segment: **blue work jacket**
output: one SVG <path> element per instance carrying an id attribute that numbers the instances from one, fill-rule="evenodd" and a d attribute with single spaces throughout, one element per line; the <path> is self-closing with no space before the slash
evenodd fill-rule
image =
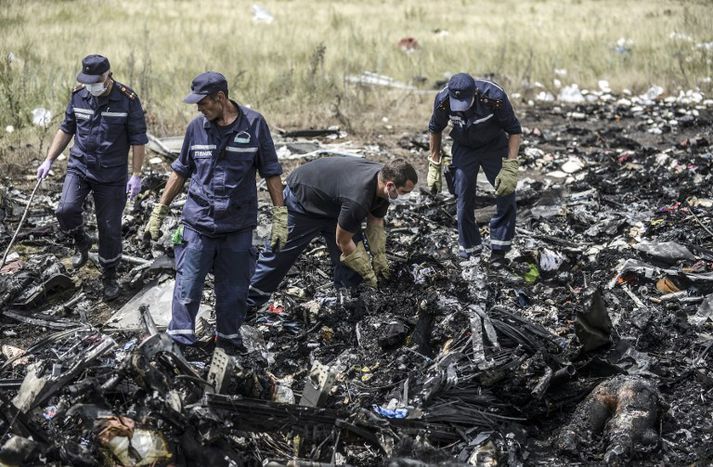
<path id="1" fill-rule="evenodd" d="M 256 171 L 264 178 L 278 175 L 282 172 L 267 123 L 259 113 L 233 102 L 239 110 L 239 115 L 233 123 L 223 128 L 201 116 L 197 117 L 188 125 L 180 155 L 171 165 L 173 170 L 186 179 L 190 178 L 187 200 L 182 213 L 182 222 L 189 228 L 209 236 L 217 236 L 257 226 L 257 204 Z"/>
<path id="2" fill-rule="evenodd" d="M 65 113 L 65 117 L 59 128 L 64 132 L 74 136 L 74 143 L 70 150 L 68 165 L 68 171 L 74 171 L 97 183 L 120 184 L 125 182 L 128 174 L 128 157 L 129 147 L 133 145 L 144 145 L 148 143 L 144 112 L 139 99 L 133 91 L 115 80 L 108 96 L 93 97 L 82 85 L 74 89 Z"/>
<path id="3" fill-rule="evenodd" d="M 438 93 L 434 101 L 433 111 L 429 124 L 429 132 L 434 133 L 440 133 L 447 127 L 449 120 L 453 126 L 450 135 L 456 144 L 475 149 L 481 149 L 492 145 L 497 146 L 507 145 L 507 135 L 522 133 L 521 126 L 515 115 L 507 95 L 504 90 L 497 85 L 489 81 L 475 79 L 476 88 L 473 105 L 467 110 L 462 112 L 454 112 L 450 110 L 448 88 L 446 87 Z"/>

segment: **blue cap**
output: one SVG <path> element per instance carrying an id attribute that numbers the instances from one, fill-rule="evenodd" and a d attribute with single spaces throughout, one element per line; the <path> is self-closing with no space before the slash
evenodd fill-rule
<path id="1" fill-rule="evenodd" d="M 82 61 L 82 70 L 77 76 L 77 81 L 84 84 L 93 84 L 101 81 L 101 75 L 110 70 L 110 64 L 108 59 L 101 55 L 93 54 L 85 57 Z"/>
<path id="2" fill-rule="evenodd" d="M 450 78 L 447 85 L 449 95 L 450 111 L 464 111 L 471 107 L 472 101 L 475 94 L 475 81 L 473 77 L 466 73 L 457 73 Z"/>
<path id="3" fill-rule="evenodd" d="M 228 92 L 228 87 L 226 79 L 221 73 L 209 71 L 200 74 L 193 79 L 191 86 L 191 93 L 183 99 L 185 103 L 193 104 L 197 103 L 205 97 L 216 93 L 222 90 L 227 96 Z"/>

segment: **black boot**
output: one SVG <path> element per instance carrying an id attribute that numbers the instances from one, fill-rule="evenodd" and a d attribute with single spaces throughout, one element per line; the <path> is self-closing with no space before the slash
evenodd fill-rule
<path id="1" fill-rule="evenodd" d="M 75 238 L 75 254 L 71 257 L 72 265 L 75 270 L 81 268 L 87 262 L 88 258 L 88 254 L 90 249 L 92 245 L 92 239 L 85 233 L 83 232 Z"/>
<path id="2" fill-rule="evenodd" d="M 244 355 L 248 354 L 248 350 L 242 342 L 232 342 L 226 339 L 222 339 L 218 338 L 216 345 L 217 348 L 221 348 L 227 355 L 232 356 L 237 356 Z"/>
<path id="3" fill-rule="evenodd" d="M 492 251 L 491 253 L 489 267 L 491 271 L 496 272 L 501 272 L 508 269 L 508 262 L 505 256 L 505 252 L 501 251 Z"/>
<path id="4" fill-rule="evenodd" d="M 109 301 L 113 300 L 119 296 L 120 290 L 119 284 L 116 280 L 116 271 L 114 267 L 105 269 L 102 277 L 103 289 L 103 297 L 104 301 Z"/>

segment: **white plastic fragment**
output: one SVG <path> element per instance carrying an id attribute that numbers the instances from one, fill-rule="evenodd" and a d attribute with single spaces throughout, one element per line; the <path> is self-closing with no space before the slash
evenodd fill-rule
<path id="1" fill-rule="evenodd" d="M 657 85 L 652 85 L 647 91 L 647 92 L 639 96 L 640 99 L 644 101 L 644 103 L 648 104 L 652 104 L 654 100 L 661 96 L 664 92 L 664 88 Z"/>
<path id="2" fill-rule="evenodd" d="M 252 12 L 252 19 L 254 23 L 271 24 L 274 20 L 274 16 L 266 9 L 262 6 L 258 4 L 253 4 L 251 8 Z"/>
<path id="3" fill-rule="evenodd" d="M 562 163 L 561 170 L 566 173 L 571 174 L 577 172 L 583 169 L 585 165 L 581 159 L 574 157 L 570 157 L 563 165 Z"/>
<path id="4" fill-rule="evenodd" d="M 551 93 L 546 91 L 542 91 L 537 94 L 535 98 L 537 101 L 546 102 L 552 102 L 555 100 L 555 96 Z"/>
<path id="5" fill-rule="evenodd" d="M 571 84 L 571 85 L 563 87 L 560 91 L 558 98 L 560 101 L 570 103 L 584 103 L 585 99 L 577 84 Z"/>
<path id="6" fill-rule="evenodd" d="M 39 107 L 32 110 L 32 121 L 34 125 L 43 128 L 47 128 L 51 122 L 52 116 L 52 112 L 44 107 Z"/>
<path id="7" fill-rule="evenodd" d="M 551 250 L 547 248 L 543 248 L 540 253 L 539 266 L 542 271 L 557 271 L 566 259 L 566 258 L 562 253 Z"/>

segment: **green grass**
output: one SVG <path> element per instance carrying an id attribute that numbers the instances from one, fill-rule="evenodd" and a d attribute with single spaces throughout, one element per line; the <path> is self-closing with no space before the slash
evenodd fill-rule
<path id="1" fill-rule="evenodd" d="M 221 71 L 228 77 L 234 97 L 264 113 L 271 124 L 283 127 L 350 125 L 354 131 L 367 135 L 382 116 L 407 122 L 416 129 L 424 126 L 430 110 L 431 94 L 358 89 L 344 84 L 345 76 L 368 70 L 411 83 L 416 76 L 425 78 L 422 89 L 430 89 L 448 74 L 463 70 L 479 75 L 491 74 L 511 92 L 527 97 L 536 92 L 535 81 L 551 89 L 555 67 L 568 69 L 562 84 L 577 83 L 583 88 L 595 88 L 598 79 L 607 79 L 615 91 L 627 88 L 637 92 L 659 83 L 670 92 L 697 87 L 710 92 L 713 52 L 695 45 L 713 41 L 713 15 L 710 1 L 556 0 L 405 1 L 393 2 L 370 0 L 336 2 L 313 0 L 291 0 L 259 2 L 276 17 L 272 24 L 254 24 L 251 18 L 252 1 L 84 0 L 68 1 L 6 0 L 0 1 L 0 131 L 10 124 L 19 130 L 13 135 L 0 135 L 0 148 L 38 138 L 29 120 L 29 112 L 36 106 L 48 107 L 60 118 L 83 55 L 100 52 L 110 58 L 115 78 L 135 88 L 149 114 L 150 130 L 158 135 L 180 133 L 196 109 L 181 102 L 195 74 L 210 69 Z M 422 48 L 408 55 L 396 47 L 399 38 L 413 35 Z M 615 42 L 622 37 L 633 40 L 630 53 L 615 53 Z M 673 32 L 686 33 L 692 40 L 675 40 L 670 37 Z M 9 64 L 5 58 L 11 51 L 17 59 Z M 435 34 L 438 29 L 448 31 L 447 35 Z"/>

